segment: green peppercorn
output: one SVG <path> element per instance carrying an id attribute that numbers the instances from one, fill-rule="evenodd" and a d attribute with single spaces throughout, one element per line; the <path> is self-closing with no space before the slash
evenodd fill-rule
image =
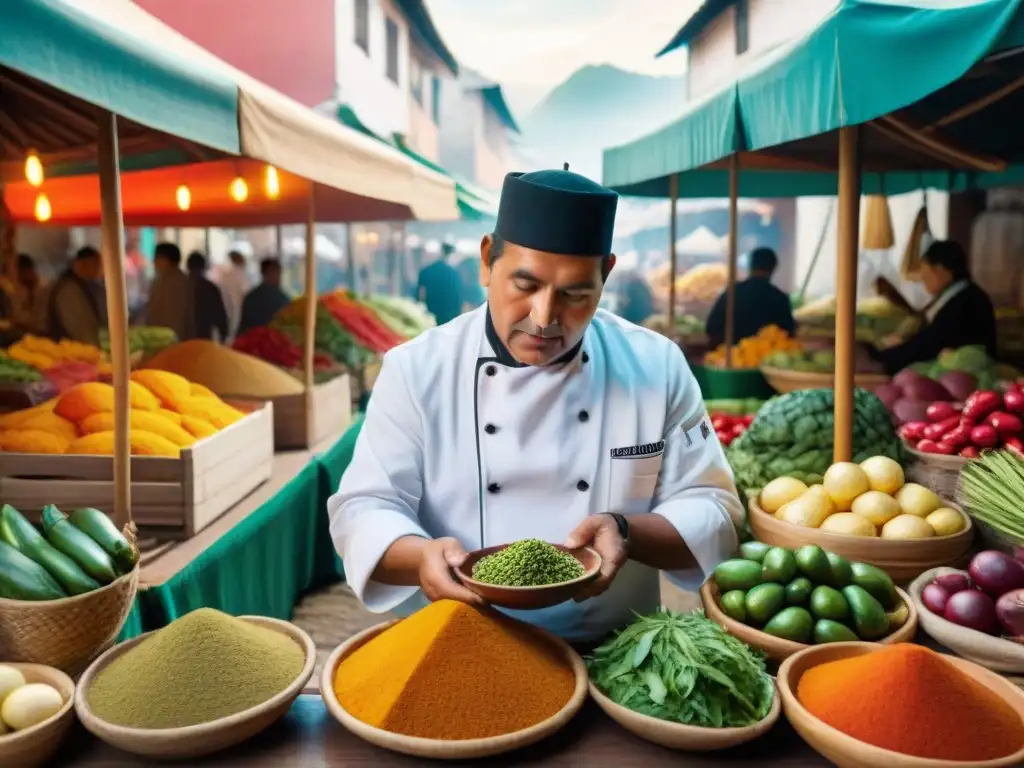
<path id="1" fill-rule="evenodd" d="M 585 572 L 582 565 L 576 558 L 546 542 L 536 539 L 529 539 L 516 542 L 501 550 L 483 558 L 474 565 L 472 575 L 475 580 L 485 583 L 503 586 L 543 586 L 567 582 L 583 576 Z"/>

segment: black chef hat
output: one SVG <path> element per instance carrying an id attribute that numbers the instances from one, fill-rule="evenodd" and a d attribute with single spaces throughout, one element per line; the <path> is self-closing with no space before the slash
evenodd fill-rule
<path id="1" fill-rule="evenodd" d="M 503 184 L 495 232 L 502 240 L 536 250 L 566 255 L 604 257 L 610 256 L 618 194 L 578 174 L 569 171 L 566 164 L 566 169 L 507 174 Z"/>

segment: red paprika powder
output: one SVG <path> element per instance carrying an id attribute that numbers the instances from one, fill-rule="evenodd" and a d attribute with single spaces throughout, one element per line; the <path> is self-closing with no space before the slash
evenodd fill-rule
<path id="1" fill-rule="evenodd" d="M 852 737 L 877 747 L 917 757 L 974 762 L 1009 756 L 1024 746 L 1024 719 L 1003 699 L 983 685 L 964 674 L 939 654 L 914 644 L 896 644 L 864 655 L 819 665 L 803 673 L 797 687 L 797 698 L 808 711 L 827 724 Z"/>

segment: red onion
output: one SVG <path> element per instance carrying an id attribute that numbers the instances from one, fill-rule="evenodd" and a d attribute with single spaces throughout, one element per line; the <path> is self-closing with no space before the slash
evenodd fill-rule
<path id="1" fill-rule="evenodd" d="M 922 601 L 925 607 L 931 612 L 940 616 L 944 615 L 948 601 L 950 597 L 950 593 L 939 584 L 933 582 L 924 587 L 922 594 Z"/>
<path id="2" fill-rule="evenodd" d="M 929 422 L 936 423 L 942 422 L 950 419 L 958 419 L 959 417 L 957 412 L 949 402 L 935 402 L 927 407 L 926 414 Z"/>
<path id="3" fill-rule="evenodd" d="M 1003 594 L 996 603 L 996 610 L 998 621 L 1007 634 L 1014 636 L 1024 635 L 1024 589 L 1017 589 Z"/>
<path id="4" fill-rule="evenodd" d="M 993 427 L 1002 436 L 1014 436 L 1020 434 L 1022 427 L 1021 419 L 1017 416 L 1012 414 L 999 411 L 995 411 L 986 418 L 986 423 Z"/>
<path id="5" fill-rule="evenodd" d="M 969 566 L 969 573 L 973 581 L 983 590 L 994 598 L 1012 590 L 1024 588 L 1024 564 L 1017 560 L 1001 552 L 993 550 L 987 550 L 976 555 L 972 560 Z"/>
<path id="6" fill-rule="evenodd" d="M 996 446 L 999 441 L 999 435 L 994 427 L 987 425 L 978 425 L 971 430 L 971 442 L 977 446 L 983 448 L 990 448 Z"/>
<path id="7" fill-rule="evenodd" d="M 958 572 L 948 573 L 938 576 L 931 582 L 945 589 L 950 595 L 972 588 L 972 586 L 968 573 L 959 570 Z"/>
<path id="8" fill-rule="evenodd" d="M 995 604 L 989 596 L 982 592 L 975 590 L 965 590 L 949 597 L 943 617 L 955 624 L 989 634 L 997 633 L 999 625 L 996 612 Z"/>
<path id="9" fill-rule="evenodd" d="M 1003 398 L 1006 410 L 1011 413 L 1019 414 L 1024 413 L 1024 392 L 1017 389 L 1012 389 L 1003 394 Z"/>

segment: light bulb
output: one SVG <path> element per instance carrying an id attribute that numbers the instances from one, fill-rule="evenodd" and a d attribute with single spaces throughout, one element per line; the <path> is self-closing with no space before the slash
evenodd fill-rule
<path id="1" fill-rule="evenodd" d="M 242 203 L 246 201 L 248 196 L 248 186 L 245 180 L 241 177 L 236 177 L 231 183 L 229 189 L 230 196 L 235 202 Z"/>
<path id="2" fill-rule="evenodd" d="M 40 222 L 45 222 L 51 219 L 52 213 L 52 208 L 50 202 L 45 194 L 40 193 L 36 199 L 34 212 L 36 220 Z"/>
<path id="3" fill-rule="evenodd" d="M 25 163 L 25 176 L 30 185 L 34 187 L 38 187 L 42 185 L 44 178 L 44 173 L 41 161 L 36 153 L 32 152 L 27 157 Z"/>
<path id="4" fill-rule="evenodd" d="M 176 192 L 176 203 L 180 211 L 188 211 L 190 208 L 192 199 L 190 190 L 186 185 L 182 184 L 177 187 Z"/>
<path id="5" fill-rule="evenodd" d="M 267 165 L 265 172 L 265 192 L 268 199 L 276 200 L 280 195 L 280 181 L 277 169 L 271 165 Z"/>

